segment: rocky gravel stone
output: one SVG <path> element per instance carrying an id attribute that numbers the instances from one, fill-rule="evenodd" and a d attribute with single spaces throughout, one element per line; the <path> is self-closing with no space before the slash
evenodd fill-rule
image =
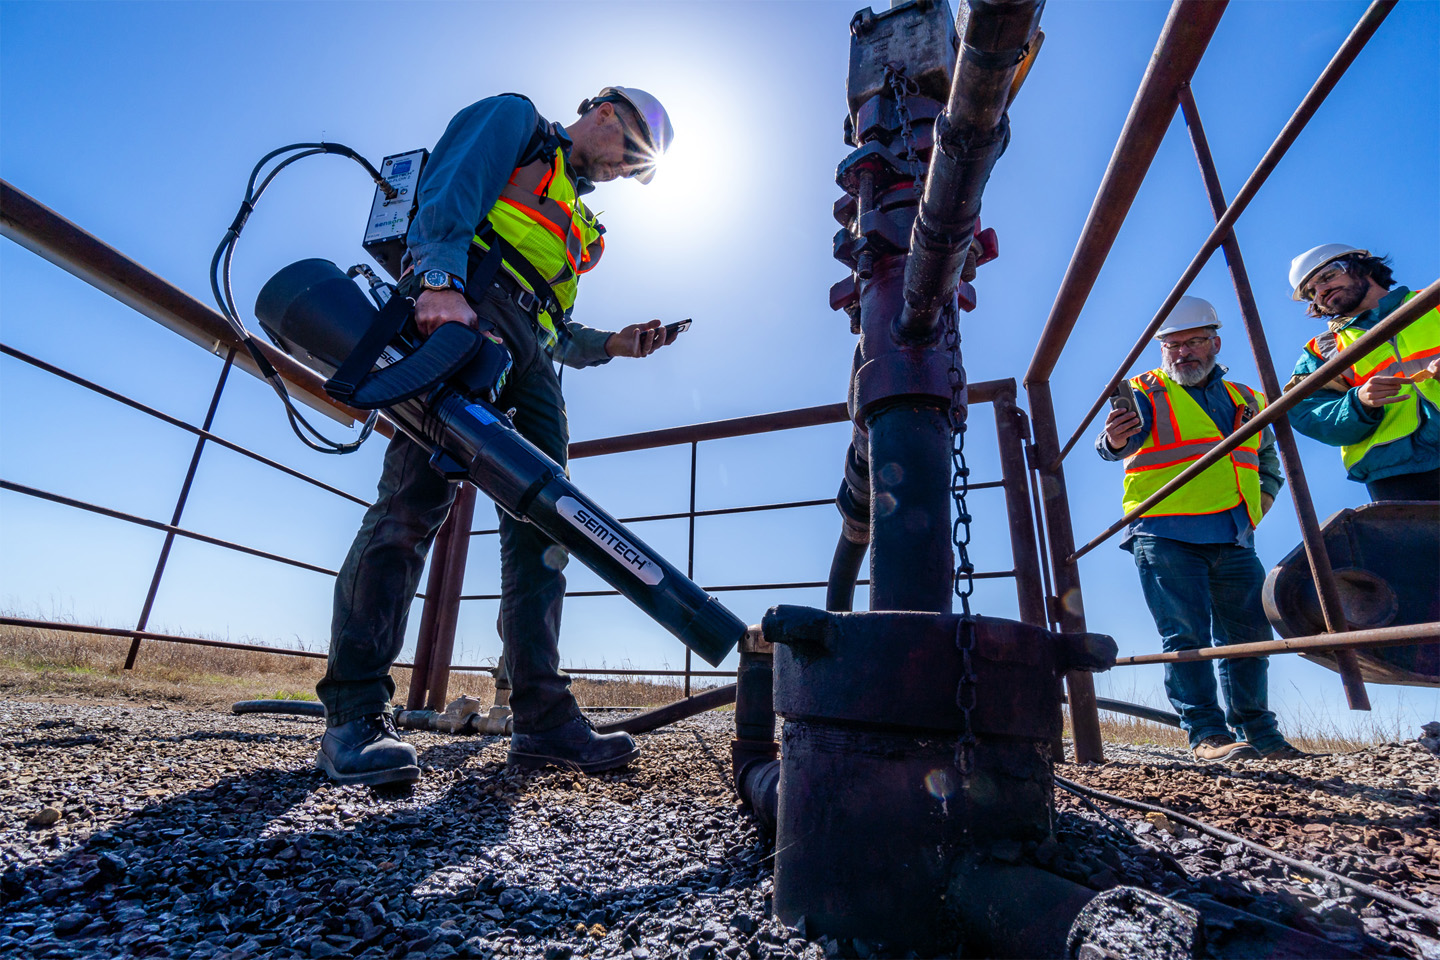
<path id="1" fill-rule="evenodd" d="M 1197 764 L 1172 749 L 1107 744 L 1104 765 L 1058 765 L 1056 773 L 1078 783 L 1132 800 L 1164 806 L 1295 858 L 1383 889 L 1430 909 L 1440 909 L 1440 760 L 1418 741 L 1378 745 L 1351 754 L 1319 755 L 1301 760 Z M 1161 815 L 1101 804 L 1103 810 L 1151 847 L 1137 850 L 1070 794 L 1058 792 L 1057 833 L 1064 853 L 1035 849 L 1033 858 L 1098 889 L 1118 883 L 1143 886 L 1202 907 L 1206 898 L 1253 912 L 1365 954 L 1440 958 L 1440 932 L 1433 923 L 1361 896 L 1340 884 L 1307 876 L 1238 844 L 1217 840 Z M 1174 856 L 1187 877 L 1167 868 L 1156 848 Z"/>
<path id="2" fill-rule="evenodd" d="M 735 798 L 727 767 L 733 715 L 712 713 L 640 737 L 644 754 L 626 770 L 589 779 L 562 772 L 523 773 L 505 768 L 505 740 L 408 733 L 428 772 L 412 790 L 333 786 L 312 768 L 322 725 L 312 720 L 123 707 L 0 703 L 0 955 L 44 957 L 359 958 L 632 958 L 636 960 L 779 960 L 874 956 L 865 942 L 808 937 L 770 917 L 772 849 Z M 1191 766 L 1175 753 L 1110 747 L 1111 764 L 1060 771 L 1097 788 L 1169 805 L 1340 871 L 1352 871 L 1419 902 L 1437 903 L 1436 759 L 1418 743 L 1377 748 L 1351 756 L 1243 767 Z M 1062 797 L 1055 838 L 1016 853 L 1093 887 L 1133 882 L 1199 904 L 1206 898 L 1261 913 L 1376 955 L 1438 956 L 1435 929 L 1336 886 L 1290 876 L 1270 860 L 1117 810 L 1110 813 L 1179 860 L 1184 877 L 1148 847 L 1138 848 Z M 49 826 L 30 825 L 42 807 L 58 813 Z"/>
<path id="3" fill-rule="evenodd" d="M 714 713 L 641 737 L 644 755 L 625 770 L 591 779 L 561 772 L 522 773 L 505 768 L 505 740 L 408 733 L 429 772 L 411 791 L 332 786 L 311 766 L 323 727 L 305 719 L 126 708 L 10 702 L 0 706 L 0 953 L 52 957 L 188 956 L 232 960 L 255 957 L 562 958 L 585 957 L 682 958 L 702 943 L 717 956 L 784 958 L 801 955 L 785 946 L 790 934 L 769 919 L 770 847 L 737 802 L 727 772 L 732 715 Z M 41 808 L 56 811 L 52 823 L 30 826 Z"/>

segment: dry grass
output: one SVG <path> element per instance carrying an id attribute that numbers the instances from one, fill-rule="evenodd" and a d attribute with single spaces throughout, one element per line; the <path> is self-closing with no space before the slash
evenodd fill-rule
<path id="1" fill-rule="evenodd" d="M 1359 730 L 1343 731 L 1334 720 L 1325 721 L 1310 717 L 1282 726 L 1282 731 L 1290 743 L 1307 752 L 1320 753 L 1347 753 L 1375 745 L 1407 738 L 1381 719 L 1368 716 Z M 1183 750 L 1188 748 L 1187 738 L 1180 729 L 1117 713 L 1101 711 L 1099 715 L 1103 741 L 1140 745 L 1153 745 Z M 1065 714 L 1065 736 L 1070 738 L 1072 731 L 1067 707 Z M 1170 710 L 1168 703 L 1162 709 Z"/>
<path id="2" fill-rule="evenodd" d="M 0 626 L 0 694 L 12 697 L 77 700 L 123 700 L 227 711 L 234 701 L 254 699 L 315 699 L 314 686 L 324 673 L 324 659 L 152 641 L 143 642 L 135 669 L 126 672 L 122 667 L 129 644 L 127 639 L 63 630 Z M 1397 721 L 1367 716 L 1368 726 L 1343 731 L 1337 721 L 1325 715 L 1309 715 L 1285 725 L 1288 740 L 1307 752 L 1347 752 L 1404 738 Z M 682 678 L 574 678 L 572 688 L 582 707 L 657 706 L 683 697 Z M 1102 710 L 1101 729 L 1104 741 L 1185 749 L 1187 740 L 1179 729 Z M 493 702 L 494 684 L 488 673 L 452 673 L 447 691 L 448 700 L 467 693 L 486 704 Z M 396 668 L 397 701 L 403 703 L 408 693 L 410 670 Z M 1065 736 L 1071 736 L 1067 710 Z"/>
<path id="3" fill-rule="evenodd" d="M 228 711 L 233 701 L 255 699 L 316 700 L 314 686 L 324 673 L 325 661 L 320 658 L 227 649 L 159 641 L 143 641 L 134 670 L 122 669 L 130 640 L 67 630 L 0 626 L 0 692 L 7 696 L 47 699 L 125 700 Z M 634 678 L 586 678 L 575 678 L 572 688 L 582 706 L 652 706 L 671 702 L 683 696 L 682 678 L 661 678 L 661 683 Z M 466 693 L 487 704 L 493 702 L 494 682 L 487 673 L 452 673 L 447 690 L 449 699 Z M 397 701 L 403 702 L 408 693 L 410 670 L 396 668 Z"/>

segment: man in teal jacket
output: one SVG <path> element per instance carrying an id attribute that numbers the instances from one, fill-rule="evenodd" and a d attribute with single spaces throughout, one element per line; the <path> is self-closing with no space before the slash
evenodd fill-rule
<path id="1" fill-rule="evenodd" d="M 1381 347 L 1377 348 L 1291 410 L 1290 420 L 1297 431 L 1326 444 L 1340 447 L 1349 478 L 1365 484 L 1373 500 L 1440 500 L 1440 380 L 1440 316 L 1433 310 Z M 1324 244 L 1293 259 L 1290 274 L 1294 300 L 1308 302 L 1307 315 L 1326 320 L 1328 330 L 1308 342 L 1285 389 L 1291 388 L 1413 296 L 1405 286 L 1395 286 L 1387 259 L 1370 255 L 1369 251 L 1340 244 Z"/>

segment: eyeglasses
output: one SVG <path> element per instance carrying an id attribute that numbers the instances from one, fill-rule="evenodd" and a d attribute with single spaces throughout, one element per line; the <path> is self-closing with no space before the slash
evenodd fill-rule
<path id="1" fill-rule="evenodd" d="M 1332 281 L 1338 277 L 1349 272 L 1347 261 L 1337 261 L 1312 277 L 1301 292 L 1301 296 L 1306 300 L 1313 300 L 1316 288 Z"/>
<path id="2" fill-rule="evenodd" d="M 627 165 L 633 167 L 642 167 L 654 165 L 654 152 L 647 143 L 635 136 L 627 126 L 623 127 L 624 145 L 623 162 Z"/>
<path id="3" fill-rule="evenodd" d="M 1187 348 L 1193 351 L 1199 350 L 1202 346 L 1215 338 L 1213 334 L 1212 336 L 1198 337 L 1176 342 L 1164 341 L 1161 342 L 1162 349 L 1172 352 L 1178 352 L 1183 348 Z"/>

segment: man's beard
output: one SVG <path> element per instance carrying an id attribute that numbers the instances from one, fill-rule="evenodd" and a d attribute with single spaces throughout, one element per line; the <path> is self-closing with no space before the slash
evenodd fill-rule
<path id="1" fill-rule="evenodd" d="M 1162 361 L 1162 371 L 1171 379 L 1182 386 L 1191 387 L 1202 384 L 1208 377 L 1216 364 L 1216 359 L 1212 357 L 1195 365 L 1187 365 L 1183 370 L 1167 359 Z"/>
<path id="2" fill-rule="evenodd" d="M 1312 302 L 1310 312 L 1317 317 L 1342 317 L 1353 316 L 1364 300 L 1368 289 L 1367 277 L 1349 274 L 1347 285 L 1333 294 L 1326 305 Z"/>

